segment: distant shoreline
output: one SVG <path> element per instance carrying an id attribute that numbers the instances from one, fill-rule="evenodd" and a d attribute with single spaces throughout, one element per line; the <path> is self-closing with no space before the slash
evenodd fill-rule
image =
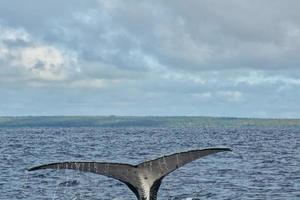
<path id="1" fill-rule="evenodd" d="M 207 118 L 226 119 L 246 119 L 250 120 L 250 119 L 254 120 L 258 119 L 259 120 L 300 120 L 300 118 L 290 118 L 270 117 L 256 117 L 230 116 L 208 116 L 202 115 L 204 116 L 198 115 L 173 115 L 169 116 L 165 115 L 27 115 L 13 116 L 8 115 L 8 116 L 3 115 L 2 117 L 0 114 L 0 119 L 3 118 L 28 118 L 45 117 L 49 117 L 49 118 L 53 117 L 58 118 L 56 117 L 79 118 L 77 117 L 86 118 L 111 118 L 115 117 L 122 118 Z"/>
<path id="2" fill-rule="evenodd" d="M 218 117 L 188 116 L 117 116 L 113 115 L 111 116 L 22 116 L 0 117 L 0 127 L 253 127 L 257 126 L 262 127 L 277 127 L 300 126 L 300 119 L 273 119 L 251 118 Z"/>

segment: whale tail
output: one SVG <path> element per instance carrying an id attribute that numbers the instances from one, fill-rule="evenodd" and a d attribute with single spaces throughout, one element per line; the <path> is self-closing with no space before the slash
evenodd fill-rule
<path id="1" fill-rule="evenodd" d="M 207 149 L 198 150 L 194 150 L 183 152 L 177 153 L 141 163 L 137 165 L 133 165 L 118 163 L 90 162 L 64 162 L 54 163 L 43 165 L 38 166 L 28 169 L 28 171 L 31 171 L 43 169 L 66 169 L 79 170 L 79 171 L 95 173 L 116 179 L 126 184 L 129 188 L 136 196 L 138 200 L 157 200 L 157 194 L 163 178 L 178 168 L 183 166 L 188 163 L 205 156 L 216 153 L 224 151 L 232 151 L 228 148 L 209 148 Z"/>

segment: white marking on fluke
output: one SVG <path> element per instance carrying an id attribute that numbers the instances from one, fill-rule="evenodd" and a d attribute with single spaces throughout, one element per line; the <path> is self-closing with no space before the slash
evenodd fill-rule
<path id="1" fill-rule="evenodd" d="M 124 164 L 120 163 L 96 162 L 68 162 L 52 163 L 38 166 L 28 169 L 28 171 L 31 171 L 43 169 L 66 169 L 79 170 L 79 171 L 95 173 L 116 179 L 126 184 L 129 188 L 136 196 L 138 200 L 157 200 L 157 194 L 163 178 L 175 170 L 184 165 L 202 157 L 212 154 L 225 151 L 232 151 L 228 148 L 206 148 L 208 149 L 196 150 L 192 150 L 184 152 L 177 153 L 141 163 L 137 165 Z"/>

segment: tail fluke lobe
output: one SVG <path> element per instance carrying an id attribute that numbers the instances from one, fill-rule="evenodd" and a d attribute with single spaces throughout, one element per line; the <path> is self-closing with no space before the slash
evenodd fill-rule
<path id="1" fill-rule="evenodd" d="M 138 184 L 137 168 L 135 166 L 127 164 L 115 163 L 111 163 L 89 162 L 61 162 L 59 163 L 52 163 L 38 166 L 28 169 L 28 171 L 32 171 L 46 169 L 67 169 L 76 170 L 84 172 L 88 172 L 97 174 L 102 175 L 116 179 L 124 183 L 136 194 L 137 194 L 137 189 L 135 189 L 137 184 Z"/>
<path id="2" fill-rule="evenodd" d="M 227 148 L 209 148 L 207 149 L 197 150 L 193 150 L 184 152 L 176 153 L 171 155 L 165 156 L 152 160 L 144 162 L 139 164 L 138 167 L 139 168 L 143 170 L 148 171 L 154 175 L 156 180 L 162 177 L 167 175 L 173 171 L 193 161 L 202 157 L 212 154 L 225 151 L 231 151 L 231 149 Z"/>
<path id="3" fill-rule="evenodd" d="M 114 178 L 120 180 L 125 181 L 129 181 L 133 178 L 131 177 L 137 172 L 136 167 L 133 166 L 128 164 L 114 163 L 110 163 L 90 162 L 62 162 L 58 163 L 52 163 L 38 166 L 28 169 L 28 171 L 31 171 L 45 169 L 67 169 L 76 170 L 84 172 L 89 172 L 98 174 Z"/>

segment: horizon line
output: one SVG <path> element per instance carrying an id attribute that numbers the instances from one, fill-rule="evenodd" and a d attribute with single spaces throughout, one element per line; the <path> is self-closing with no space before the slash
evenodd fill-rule
<path id="1" fill-rule="evenodd" d="M 146 117 L 169 118 L 183 117 L 190 118 L 213 118 L 242 119 L 248 119 L 267 120 L 300 120 L 300 118 L 291 118 L 271 117 L 254 117 L 234 116 L 216 116 L 196 115 L 149 115 L 117 115 L 111 114 L 113 115 L 13 115 L 9 116 L 9 115 L 4 116 L 0 115 L 0 118 L 24 118 L 29 117 L 27 118 L 33 117 L 31 118 L 38 117 L 139 117 L 141 118 Z"/>

